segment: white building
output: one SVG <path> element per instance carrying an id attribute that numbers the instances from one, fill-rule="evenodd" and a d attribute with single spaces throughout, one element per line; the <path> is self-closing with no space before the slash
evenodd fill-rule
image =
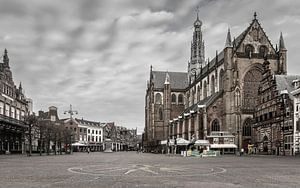
<path id="1" fill-rule="evenodd" d="M 293 85 L 295 89 L 293 92 L 291 92 L 294 97 L 294 140 L 293 142 L 294 154 L 300 154 L 300 123 L 299 119 L 300 113 L 300 80 L 294 80 L 293 83 Z"/>
<path id="2" fill-rule="evenodd" d="M 83 151 L 87 149 L 88 147 L 92 151 L 99 151 L 103 150 L 103 126 L 98 122 L 90 121 L 82 119 L 72 118 L 71 120 L 70 118 L 64 121 L 64 123 L 66 128 L 69 129 L 73 130 L 75 134 L 75 143 L 71 144 L 79 151 Z"/>

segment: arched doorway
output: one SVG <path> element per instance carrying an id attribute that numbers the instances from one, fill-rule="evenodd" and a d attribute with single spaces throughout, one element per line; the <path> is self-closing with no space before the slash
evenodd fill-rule
<path id="1" fill-rule="evenodd" d="M 253 113 L 255 109 L 257 103 L 258 95 L 258 89 L 260 82 L 262 79 L 262 71 L 257 67 L 251 69 L 245 74 L 243 84 L 243 103 L 242 107 L 244 112 L 249 113 Z"/>
<path id="2" fill-rule="evenodd" d="M 213 120 L 213 121 L 211 125 L 211 132 L 216 131 L 220 131 L 220 125 L 218 119 L 217 119 Z"/>
<path id="3" fill-rule="evenodd" d="M 248 152 L 248 144 L 252 144 L 252 138 L 251 140 L 252 132 L 252 122 L 251 118 L 247 118 L 244 122 L 242 128 L 242 147 L 247 154 Z"/>

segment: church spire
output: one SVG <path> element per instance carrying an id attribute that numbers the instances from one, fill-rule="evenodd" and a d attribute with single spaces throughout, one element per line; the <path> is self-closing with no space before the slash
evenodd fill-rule
<path id="1" fill-rule="evenodd" d="M 232 47 L 231 35 L 229 27 L 228 30 L 225 44 L 225 48 L 228 47 Z"/>
<path id="2" fill-rule="evenodd" d="M 22 92 L 22 85 L 20 81 L 19 88 L 18 88 L 20 92 L 21 94 Z"/>
<path id="3" fill-rule="evenodd" d="M 4 65 L 9 68 L 9 59 L 7 53 L 7 49 L 4 50 L 3 61 Z"/>
<path id="4" fill-rule="evenodd" d="M 196 19 L 194 23 L 194 28 L 193 37 L 191 43 L 191 54 L 190 61 L 188 65 L 188 70 L 189 78 L 191 78 L 190 82 L 192 83 L 194 80 L 194 75 L 199 75 L 201 66 L 204 66 L 205 62 L 204 43 L 204 41 L 202 37 L 202 29 L 201 31 L 202 22 L 199 18 L 199 7 L 197 7 L 197 15 Z"/>
<path id="5" fill-rule="evenodd" d="M 170 84 L 170 77 L 167 71 L 165 79 L 165 84 L 164 82 L 165 85 Z"/>
<path id="6" fill-rule="evenodd" d="M 280 34 L 279 45 L 279 50 L 286 50 L 283 37 L 282 35 L 282 31 Z"/>

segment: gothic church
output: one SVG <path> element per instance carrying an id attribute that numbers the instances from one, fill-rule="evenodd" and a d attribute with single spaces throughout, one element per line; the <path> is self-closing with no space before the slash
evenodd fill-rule
<path id="1" fill-rule="evenodd" d="M 205 50 L 202 32 L 202 23 L 199 19 L 198 14 L 195 23 L 191 45 L 191 55 L 188 65 L 188 72 L 177 72 L 153 71 L 151 66 L 150 73 L 150 78 L 147 86 L 145 100 L 145 127 L 144 144 L 146 149 L 151 150 L 158 147 L 161 140 L 179 138 L 183 138 L 187 140 L 198 139 L 206 139 L 213 132 L 227 132 L 234 136 L 234 143 L 240 148 L 251 142 L 251 128 L 256 105 L 259 85 L 262 79 L 263 67 L 264 62 L 268 61 L 272 74 L 281 75 L 286 75 L 287 71 L 287 50 L 285 47 L 283 38 L 281 33 L 279 40 L 279 47 L 275 47 L 270 41 L 257 18 L 256 12 L 250 24 L 239 36 L 232 38 L 229 29 L 226 37 L 224 49 L 220 52 L 216 52 L 215 57 L 211 60 L 205 60 Z"/>

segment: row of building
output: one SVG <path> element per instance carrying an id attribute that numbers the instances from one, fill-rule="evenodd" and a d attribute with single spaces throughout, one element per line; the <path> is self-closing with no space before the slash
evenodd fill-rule
<path id="1" fill-rule="evenodd" d="M 287 52 L 282 34 L 279 38 L 279 45 L 273 45 L 260 24 L 255 13 L 250 25 L 238 36 L 232 40 L 230 30 L 228 29 L 224 47 L 221 52 L 217 51 L 213 60 L 205 59 L 204 42 L 202 34 L 202 23 L 198 16 L 194 24 L 194 30 L 191 45 L 191 56 L 188 62 L 188 72 L 178 72 L 156 71 L 150 68 L 150 76 L 147 86 L 145 100 L 145 129 L 143 143 L 146 151 L 158 151 L 164 148 L 163 142 L 183 138 L 193 145 L 196 141 L 209 144 L 211 149 L 220 150 L 225 153 L 243 150 L 249 153 L 260 153 L 282 155 L 294 155 L 300 152 L 299 143 L 299 97 L 300 75 L 287 75 Z"/>
<path id="2" fill-rule="evenodd" d="M 137 129 L 130 129 L 121 126 L 117 126 L 114 122 L 104 123 L 86 120 L 82 118 L 74 118 L 71 114 L 69 118 L 59 119 L 57 112 L 57 108 L 51 105 L 48 112 L 39 111 L 38 120 L 42 125 L 51 124 L 52 126 L 61 127 L 65 130 L 69 132 L 70 139 L 70 143 L 74 151 L 102 151 L 106 150 L 117 151 L 122 151 L 130 149 L 136 149 L 139 139 L 137 133 Z M 70 106 L 70 110 L 66 112 L 73 113 L 72 106 Z M 51 145 L 53 146 L 55 145 L 54 140 Z"/>
<path id="3" fill-rule="evenodd" d="M 0 154 L 35 152 L 52 152 L 73 151 L 84 151 L 88 150 L 95 151 L 102 151 L 106 149 L 117 151 L 132 149 L 136 148 L 141 139 L 137 134 L 137 129 L 128 129 L 121 126 L 117 126 L 114 122 L 108 123 L 102 123 L 83 119 L 73 118 L 74 111 L 70 108 L 67 112 L 70 113 L 70 118 L 60 119 L 57 112 L 57 108 L 53 106 L 49 107 L 49 112 L 39 111 L 36 116 L 33 112 L 33 104 L 32 99 L 25 97 L 21 82 L 17 88 L 13 80 L 12 73 L 10 67 L 8 53 L 5 49 L 2 61 L 0 64 Z"/>

